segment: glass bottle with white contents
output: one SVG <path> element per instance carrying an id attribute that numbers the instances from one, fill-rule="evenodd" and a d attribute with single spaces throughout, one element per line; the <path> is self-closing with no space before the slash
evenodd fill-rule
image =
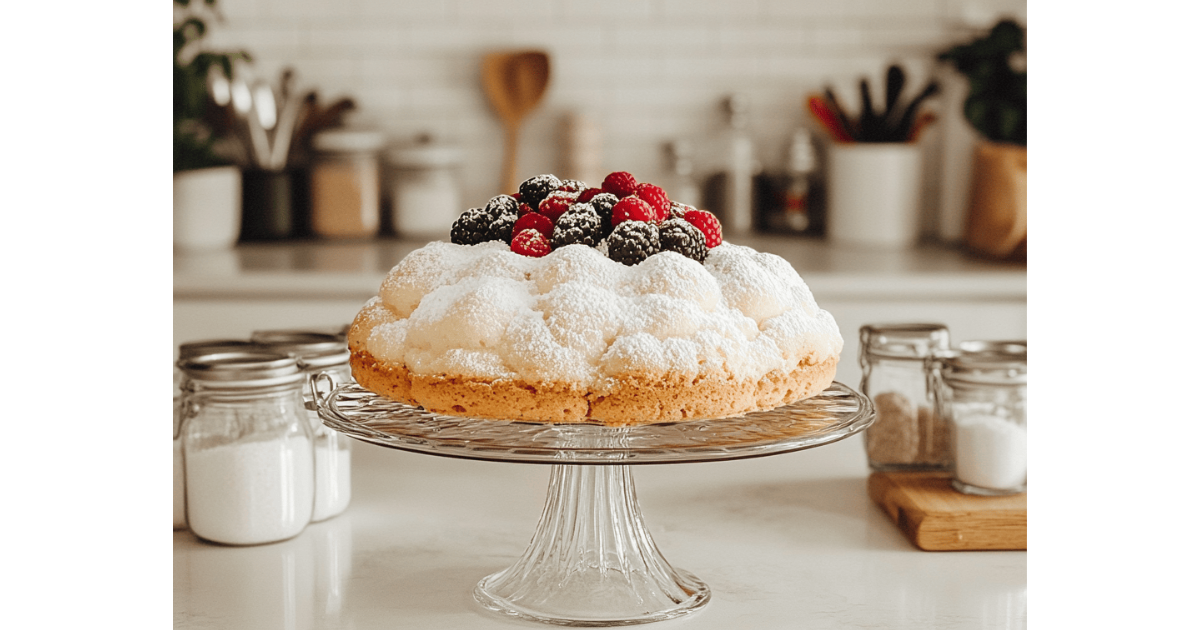
<path id="1" fill-rule="evenodd" d="M 199 356 L 181 361 L 180 368 L 186 375 L 183 405 L 182 446 L 186 482 L 186 502 L 188 527 L 196 536 L 212 542 L 235 545 L 252 545 L 290 539 L 303 531 L 312 518 L 314 498 L 313 428 L 305 415 L 301 390 L 306 377 L 294 357 L 262 352 L 234 352 Z"/>
<path id="2" fill-rule="evenodd" d="M 312 389 L 306 386 L 303 390 L 306 412 L 313 429 L 315 473 L 315 500 L 312 521 L 319 522 L 341 514 L 348 506 L 351 496 L 351 451 L 350 438 L 325 426 L 317 413 Z M 250 339 L 263 348 L 296 357 L 309 379 L 318 374 L 327 374 L 333 385 L 337 386 L 352 380 L 349 362 L 350 353 L 344 339 L 333 334 L 301 330 L 265 330 L 254 332 Z"/>
<path id="3" fill-rule="evenodd" d="M 937 395 L 939 412 L 950 424 L 954 466 L 953 487 L 962 493 L 995 496 L 1025 492 L 1027 483 L 1027 376 L 1026 343 L 1022 341 L 1000 342 L 972 341 L 959 344 L 951 354 L 936 361 L 931 373 Z"/>
<path id="4" fill-rule="evenodd" d="M 869 464 L 873 471 L 931 470 L 940 471 L 950 470 L 949 432 L 944 420 L 937 413 L 933 392 L 929 388 L 925 362 L 949 349 L 949 331 L 945 325 L 933 323 L 867 324 L 860 329 L 860 350 L 859 359 L 862 370 L 861 391 L 871 399 L 876 408 L 876 421 L 864 431 Z"/>

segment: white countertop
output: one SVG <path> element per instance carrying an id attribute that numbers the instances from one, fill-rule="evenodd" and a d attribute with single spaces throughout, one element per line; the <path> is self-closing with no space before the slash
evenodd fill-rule
<path id="1" fill-rule="evenodd" d="M 859 435 L 845 441 L 806 451 L 742 461 L 638 466 L 632 469 L 645 521 L 660 550 L 673 566 L 694 573 L 713 589 L 710 604 L 693 616 L 647 626 L 662 629 L 803 628 L 975 629 L 1027 627 L 1026 552 L 926 552 L 916 549 L 869 499 L 866 491 L 867 465 Z M 227 547 L 200 542 L 186 530 L 174 533 L 174 622 L 175 628 L 241 630 L 353 628 L 357 630 L 406 628 L 467 630 L 477 628 L 548 627 L 487 613 L 470 595 L 478 580 L 515 562 L 529 542 L 539 518 L 549 479 L 549 466 L 468 461 L 410 453 L 362 443 L 353 444 L 353 496 L 349 510 L 334 519 L 313 525 L 290 541 L 254 547 Z"/>
<path id="2" fill-rule="evenodd" d="M 176 298 L 365 298 L 375 294 L 385 274 L 405 255 L 423 245 L 424 241 L 377 239 L 365 241 L 306 241 L 242 244 L 233 249 L 206 253 L 176 253 L 174 260 L 174 293 Z M 787 258 L 820 299 L 890 298 L 971 300 L 979 297 L 1024 300 L 1026 295 L 1026 265 L 973 259 L 952 248 L 930 245 L 908 250 L 884 250 L 835 246 L 819 240 L 790 237 L 755 235 L 730 241 Z"/>

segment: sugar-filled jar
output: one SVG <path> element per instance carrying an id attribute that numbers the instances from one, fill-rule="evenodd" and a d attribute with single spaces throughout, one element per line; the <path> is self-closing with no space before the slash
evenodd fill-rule
<path id="1" fill-rule="evenodd" d="M 958 344 L 953 351 L 933 362 L 932 379 L 937 396 L 939 414 L 949 422 L 954 466 L 953 487 L 962 493 L 982 495 L 1004 495 L 1025 492 L 1027 483 L 1027 344 L 1023 341 L 971 341 Z"/>
<path id="2" fill-rule="evenodd" d="M 306 413 L 313 428 L 315 475 L 313 522 L 326 520 L 344 512 L 351 498 L 351 449 L 350 438 L 325 426 L 317 414 L 313 389 L 306 386 L 303 390 Z M 302 330 L 265 330 L 253 332 L 251 339 L 261 347 L 296 357 L 310 382 L 316 374 L 327 374 L 334 387 L 352 380 L 349 362 L 350 353 L 344 339 L 336 334 Z"/>
<path id="3" fill-rule="evenodd" d="M 182 392 L 185 386 L 186 376 L 178 366 L 181 361 L 198 356 L 224 352 L 252 350 L 255 346 L 251 341 L 235 339 L 209 339 L 182 343 L 178 349 L 178 355 L 173 374 L 174 393 L 173 408 L 173 458 L 174 462 L 173 489 L 173 528 L 177 530 L 187 528 L 185 505 L 186 481 L 183 466 L 182 441 L 180 432 L 182 416 L 181 410 Z"/>
<path id="4" fill-rule="evenodd" d="M 237 352 L 197 356 L 181 361 L 180 367 L 186 375 L 183 405 L 182 446 L 186 483 L 187 520 L 189 529 L 200 538 L 214 542 L 235 545 L 262 544 L 288 539 L 302 532 L 311 519 L 314 503 L 313 429 L 305 414 L 301 390 L 306 378 L 296 359 L 288 355 L 260 352 Z"/>
<path id="5" fill-rule="evenodd" d="M 381 132 L 369 129 L 335 128 L 320 132 L 312 138 L 314 152 L 310 175 L 311 215 L 311 230 L 317 236 L 335 238 L 371 237 L 378 233 L 380 225 L 381 197 L 381 172 L 379 154 L 386 140 Z"/>
<path id="6" fill-rule="evenodd" d="M 950 349 L 949 331 L 945 325 L 935 323 L 867 324 L 860 329 L 859 363 L 862 369 L 861 391 L 876 405 L 876 421 L 864 432 L 870 468 L 880 471 L 923 470 L 949 470 L 951 466 L 949 431 L 944 421 L 937 413 L 936 402 L 927 377 L 926 361 Z"/>

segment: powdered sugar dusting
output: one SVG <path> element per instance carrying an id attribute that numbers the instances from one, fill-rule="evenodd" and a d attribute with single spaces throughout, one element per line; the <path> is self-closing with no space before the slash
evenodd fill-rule
<path id="1" fill-rule="evenodd" d="M 631 267 L 611 260 L 595 249 L 581 245 L 564 246 L 541 258 L 520 256 L 498 241 L 469 246 L 435 242 L 409 255 L 391 271 L 381 287 L 380 299 L 396 316 L 383 317 L 367 339 L 367 349 L 380 360 L 405 363 L 413 373 L 567 382 L 595 390 L 617 375 L 670 373 L 691 377 L 715 372 L 738 379 L 759 379 L 771 371 L 820 362 L 841 353 L 843 341 L 831 315 L 817 307 L 810 290 L 791 266 L 778 256 L 727 243 L 712 249 L 703 265 L 674 252 L 663 252 Z"/>

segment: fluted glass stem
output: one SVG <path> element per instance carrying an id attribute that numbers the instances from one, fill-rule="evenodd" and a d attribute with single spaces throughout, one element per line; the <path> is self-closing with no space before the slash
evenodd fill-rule
<path id="1" fill-rule="evenodd" d="M 698 610 L 710 599 L 709 587 L 688 572 L 672 568 L 658 550 L 644 525 L 629 465 L 553 465 L 546 503 L 537 529 L 526 552 L 514 565 L 479 582 L 474 597 L 490 610 L 547 623 L 578 626 L 610 626 L 643 623 L 681 616 Z"/>

